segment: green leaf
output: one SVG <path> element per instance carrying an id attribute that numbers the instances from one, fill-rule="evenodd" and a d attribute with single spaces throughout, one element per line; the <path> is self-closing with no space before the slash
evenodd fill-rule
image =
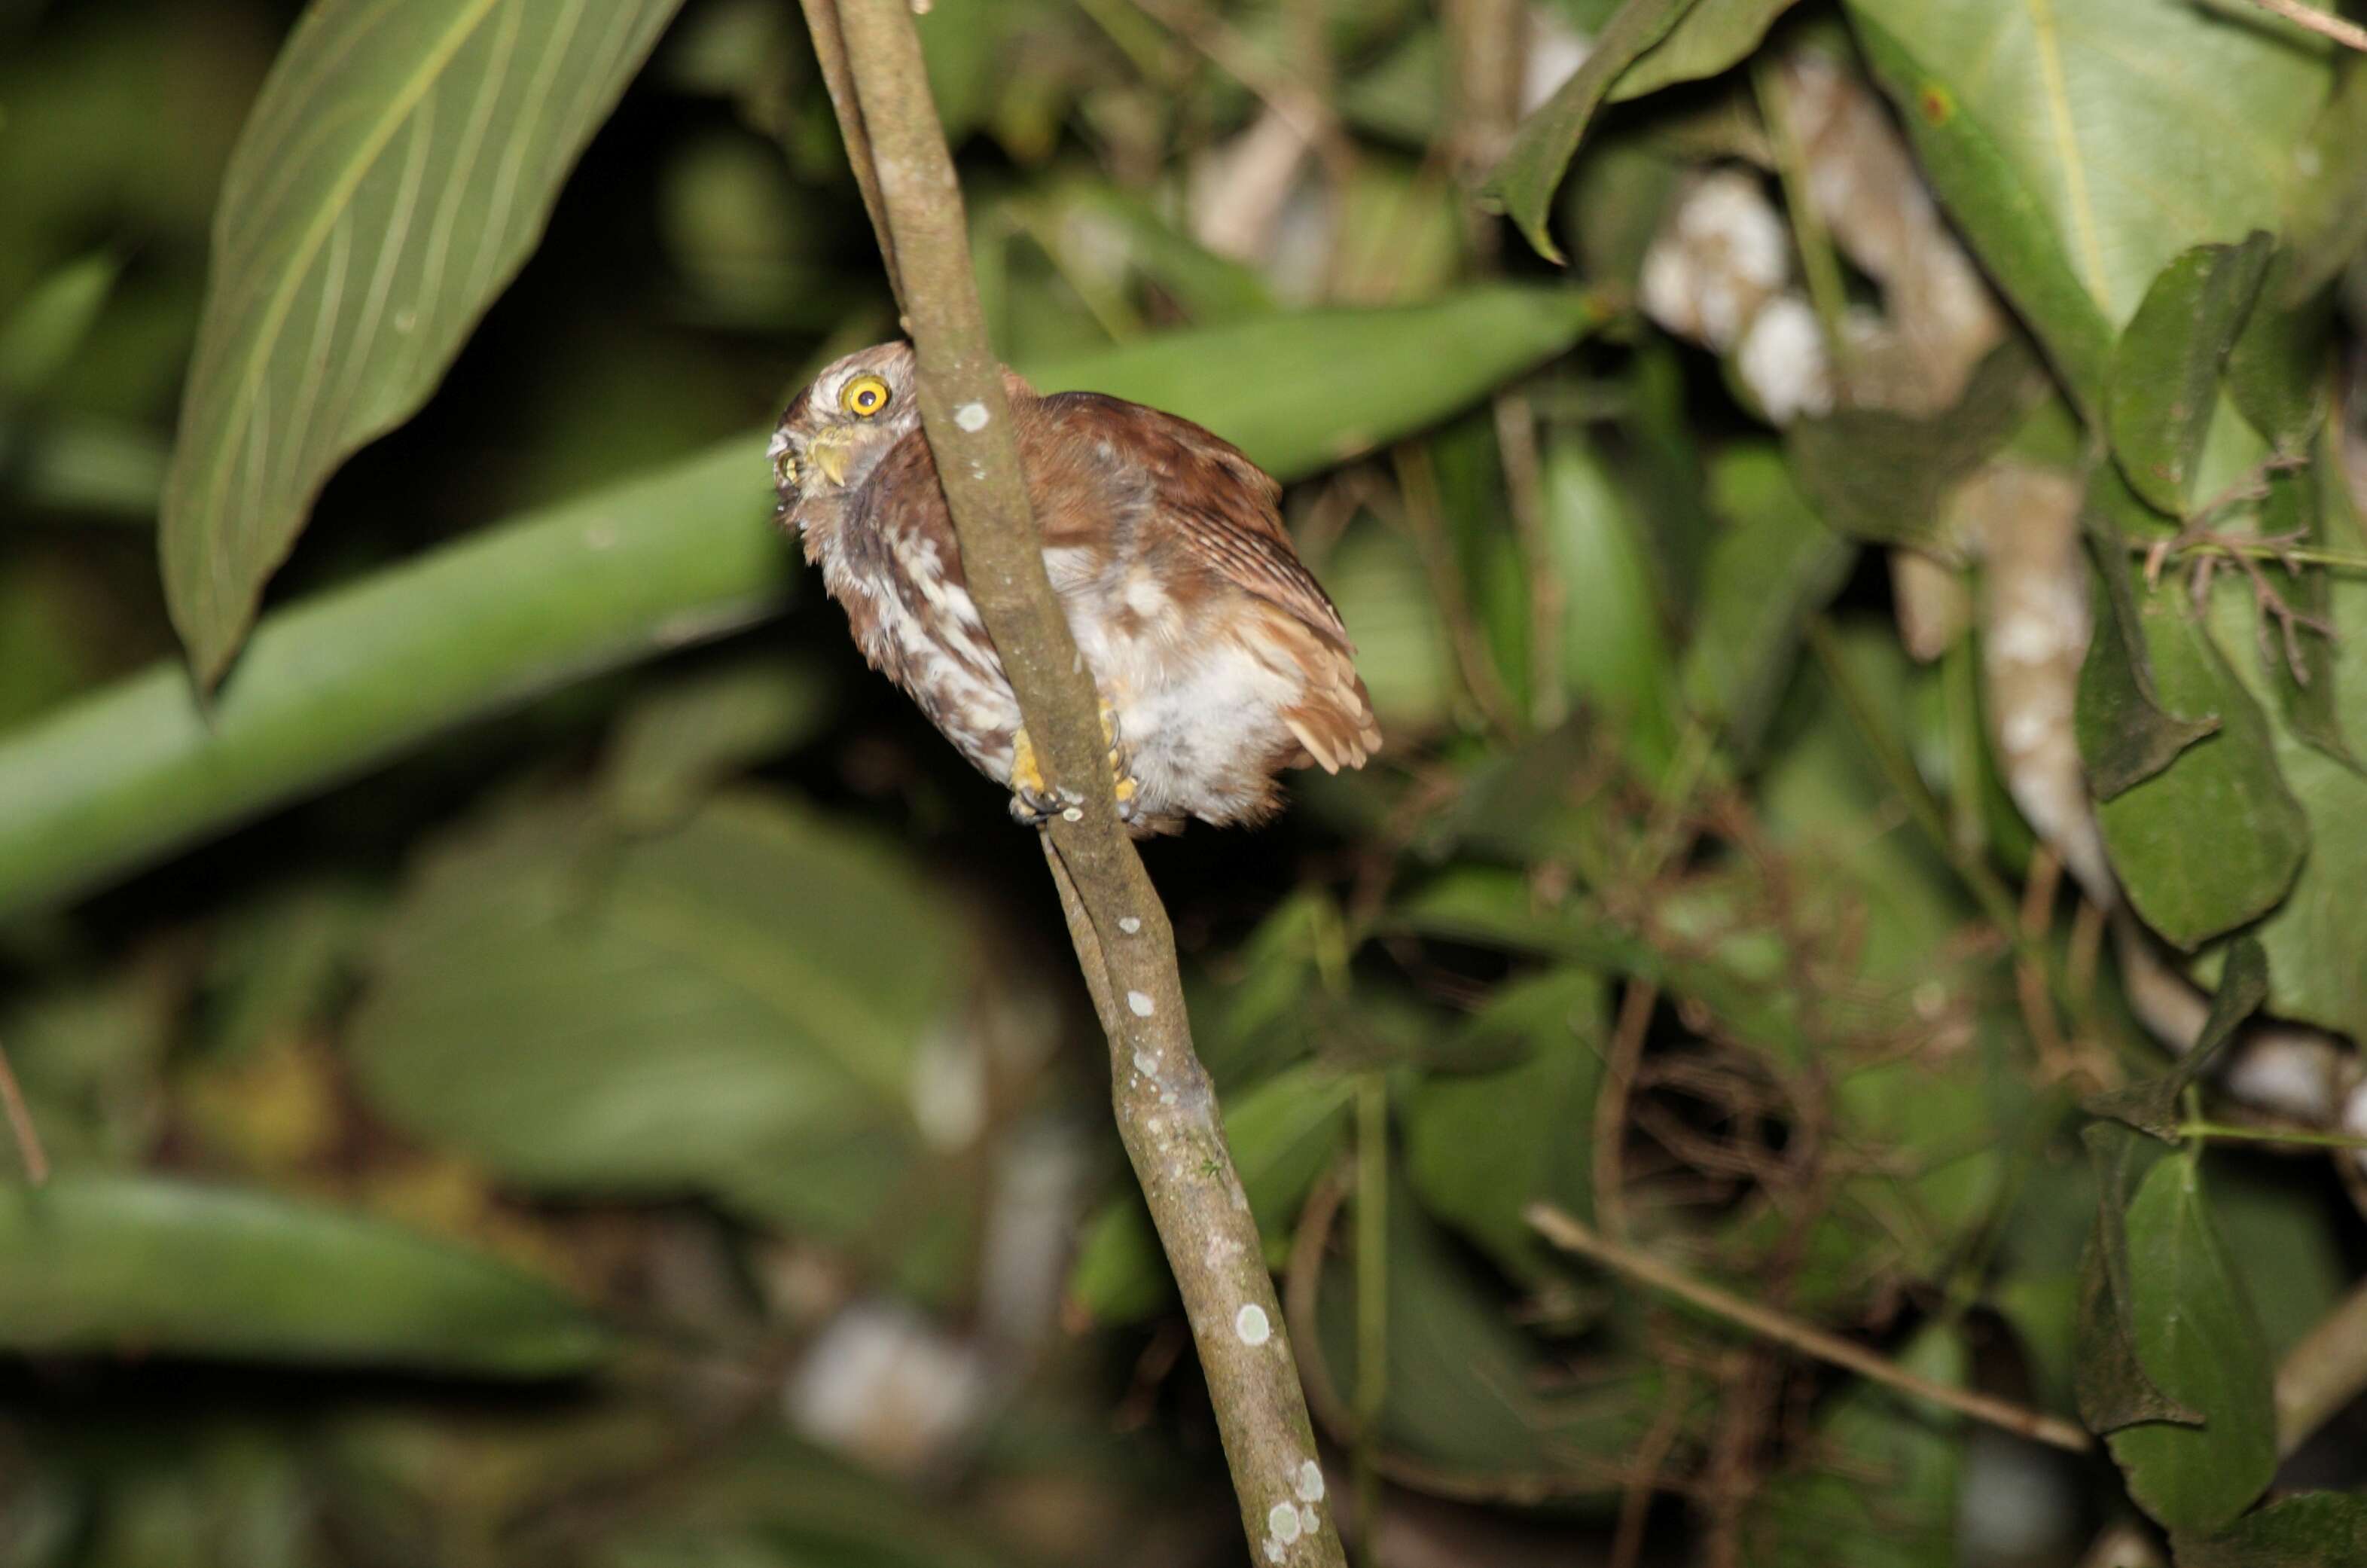
<path id="1" fill-rule="evenodd" d="M 1563 694 L 1603 719 L 1631 765 L 1648 778 L 1657 776 L 1675 746 L 1673 662 L 1643 527 L 1598 449 L 1573 432 L 1550 437 L 1544 450 L 1541 475 L 1547 547 L 1560 581 L 1563 602 L 1557 638 Z M 1531 589 L 1527 569 L 1516 573 L 1524 597 Z"/>
<path id="2" fill-rule="evenodd" d="M 1091 389 L 1157 407 L 1202 424 L 1241 448 L 1276 476 L 1288 480 L 1342 461 L 1464 409 L 1514 375 L 1567 349 L 1604 320 L 1604 303 L 1587 290 L 1500 285 L 1467 289 L 1431 303 L 1374 310 L 1336 309 L 1297 312 L 1149 337 L 1048 365 L 1022 367 L 1038 392 Z M 1308 367 L 1321 367 L 1319 387 L 1308 378 Z"/>
<path id="3" fill-rule="evenodd" d="M 1818 1420 L 1808 1462 L 1773 1476 L 1753 1501 L 1743 1533 L 1751 1568 L 1954 1568 L 1959 1475 L 1965 1447 L 1961 1420 L 1909 1395 L 1859 1380 L 1840 1392 Z M 1920 1331 L 1897 1358 L 1901 1369 L 1943 1387 L 1961 1387 L 1970 1360 L 1960 1335 L 1937 1323 Z"/>
<path id="4" fill-rule="evenodd" d="M 1854 546 L 1823 524 L 1796 484 L 1792 469 L 1772 445 L 1729 449 L 1716 460 L 1710 472 L 1711 506 L 1726 525 L 1714 535 L 1679 679 L 1686 700 L 1696 713 L 1719 724 L 1738 752 L 1755 747 L 1790 676 L 1805 619 L 1839 588 L 1855 557 Z"/>
<path id="5" fill-rule="evenodd" d="M 2337 638 L 2297 625 L 2289 642 L 2271 626 L 2263 625 L 2255 640 L 2260 678 L 2274 694 L 2291 735 L 2357 772 L 2361 766 L 2345 737 L 2338 672 Z M 2271 473 L 2258 528 L 2263 537 L 2296 538 L 2305 547 L 2325 547 L 2329 541 L 2322 497 L 2322 487 L 2347 483 L 2330 450 L 2322 447 L 2317 460 L 2305 472 L 2280 471 Z M 2312 567 L 2286 574 L 2278 589 L 2288 606 L 2300 614 L 2331 625 L 2333 583 L 2327 570 Z"/>
<path id="6" fill-rule="evenodd" d="M 2082 1107 L 2091 1115 L 2111 1118 L 2167 1142 L 2177 1142 L 2180 1096 L 2234 1036 L 2238 1027 L 2266 1002 L 2271 980 L 2265 953 L 2256 937 L 2243 935 L 2231 943 L 2210 1011 L 2195 1041 L 2170 1072 L 2087 1100 Z"/>
<path id="7" fill-rule="evenodd" d="M 2173 256 L 2200 244 L 2236 244 L 2255 228 L 2278 233 L 2297 168 L 2293 153 L 2317 119 L 2333 84 L 2327 45 L 2203 6 L 2144 0 L 2010 5 L 1985 0 L 1851 0 L 1848 9 L 1869 65 L 1895 102 L 1934 189 L 1994 278 L 2039 337 L 2077 400 L 2091 415 L 2105 407 L 2113 335 Z"/>
<path id="8" fill-rule="evenodd" d="M 1300 1063 L 1232 1097 L 1221 1109 L 1224 1130 L 1254 1217 L 1270 1247 L 1287 1241 L 1301 1202 L 1342 1143 L 1355 1078 L 1318 1063 Z M 1070 1277 L 1069 1294 L 1099 1323 L 1137 1321 L 1160 1310 L 1173 1295 L 1173 1281 L 1140 1195 L 1131 1191 L 1105 1205 L 1089 1223 Z"/>
<path id="9" fill-rule="evenodd" d="M 1546 104 L 1523 119 L 1510 148 L 1482 190 L 1482 199 L 1501 205 L 1540 256 L 1557 263 L 1564 259 L 1546 229 L 1552 199 L 1593 115 L 1618 77 L 1672 30 L 1695 0 L 1627 0 L 1594 37 L 1583 62 Z"/>
<path id="10" fill-rule="evenodd" d="M 2279 246 L 2252 312 L 2227 355 L 2225 373 L 2226 393 L 2251 426 L 2281 455 L 2305 452 L 2324 414 L 2333 300 L 2330 291 L 2321 291 L 2291 305 L 2282 303 L 2296 261 L 2290 246 Z"/>
<path id="11" fill-rule="evenodd" d="M 1466 1074 L 1432 1074 L 1409 1094 L 1404 1109 L 1407 1175 L 1413 1192 L 1435 1216 L 1463 1232 L 1516 1278 L 1535 1275 L 1544 1256 L 1541 1242 L 1523 1216 L 1528 1204 L 1542 1199 L 1580 1215 L 1591 1212 L 1591 1116 L 1603 1070 L 1603 1031 L 1608 990 L 1599 975 L 1574 966 L 1506 986 L 1462 1029 L 1462 1049 L 1487 1049 L 1506 1041 L 1526 1047 L 1526 1058 L 1502 1070 Z"/>
<path id="12" fill-rule="evenodd" d="M 2309 820 L 2283 777 L 2265 717 L 2205 629 L 2192 619 L 2179 585 L 2165 585 L 2142 601 L 2138 617 L 2164 706 L 2173 712 L 2217 712 L 2222 729 L 2179 753 L 2167 767 L 2099 805 L 2099 818 L 2109 857 L 2135 908 L 2150 926 L 2178 947 L 2190 949 L 2257 918 L 2277 904 L 2293 886 L 2312 842 Z"/>
<path id="13" fill-rule="evenodd" d="M 719 785 L 753 765 L 787 752 L 815 734 L 828 716 L 831 693 L 813 669 L 787 664 L 769 650 L 761 655 L 676 679 L 635 701 L 619 718 L 601 781 L 609 810 L 619 824 L 640 831 L 674 826 L 695 811 Z"/>
<path id="14" fill-rule="evenodd" d="M 2274 1476 L 2277 1461 L 2271 1363 L 2258 1319 L 2243 1282 L 2233 1270 L 2203 1200 L 2197 1158 L 2190 1154 L 2162 1159 L 2148 1174 L 2126 1212 L 2133 1300 L 2131 1324 L 2141 1362 L 2166 1393 L 2203 1413 L 2202 1426 L 2150 1423 L 2122 1427 L 2106 1439 L 2135 1500 L 2155 1518 L 2174 1530 L 2210 1531 L 2225 1527 L 2254 1501 Z"/>
<path id="15" fill-rule="evenodd" d="M 565 176 L 675 9 L 679 0 L 627 0 L 599 7 L 539 0 L 314 0 L 274 64 L 233 153 L 216 213 L 211 273 L 160 525 L 167 604 L 202 685 L 219 680 L 253 624 L 264 584 L 291 549 L 319 489 L 344 457 L 404 420 L 425 402 L 478 320 L 533 250 Z"/>
<path id="16" fill-rule="evenodd" d="M 10 412 L 30 400 L 68 364 L 89 333 L 111 294 L 123 265 L 121 257 L 109 250 L 88 255 L 52 272 L 0 324 L 0 413 Z"/>
<path id="17" fill-rule="evenodd" d="M 2367 1562 L 2367 1494 L 2311 1492 L 2283 1497 L 2241 1518 L 2222 1532 L 2208 1535 L 2174 1530 L 2173 1542 L 2178 1568 L 2330 1568 L 2336 1564 Z"/>
<path id="18" fill-rule="evenodd" d="M 2115 459 L 2135 492 L 2150 505 L 2176 517 L 2192 511 L 2194 473 L 2218 395 L 2220 371 L 2252 311 L 2269 267 L 2273 242 L 2266 232 L 2254 231 L 2240 245 L 2203 244 L 2183 252 L 2154 280 L 2114 348 L 2108 393 L 2107 426 Z"/>
<path id="19" fill-rule="evenodd" d="M 2081 521 L 2098 568 L 2090 611 L 2094 630 L 2079 675 L 2074 714 L 2075 729 L 2091 790 L 2100 801 L 2109 801 L 2167 768 L 2181 751 L 2219 729 L 2221 721 L 2215 711 L 2184 718 L 2165 710 L 2156 687 L 2152 660 L 2131 575 L 2122 518 L 2152 519 L 2114 466 L 2104 462 L 2092 469 Z"/>
<path id="20" fill-rule="evenodd" d="M 2049 389 L 2044 371 L 2023 341 L 2010 337 L 1982 359 L 1954 408 L 1928 419 L 1878 408 L 1846 408 L 1825 417 L 1796 420 L 1785 435 L 1800 483 L 1826 521 L 1843 534 L 1873 542 L 1906 544 L 1948 558 L 1961 553 L 1957 542 L 1943 536 L 1942 503 L 1951 489 L 2003 446 Z"/>
<path id="21" fill-rule="evenodd" d="M 2255 930 L 2270 959 L 2272 981 L 2270 1011 L 2357 1038 L 2367 1037 L 2367 965 L 2358 961 L 2360 930 L 2367 925 L 2367 835 L 2357 829 L 2367 818 L 2367 779 L 2347 761 L 2339 761 L 2293 722 L 2270 726 L 2277 763 L 2311 823 L 2310 852 L 2289 894 Z M 2278 573 L 2280 590 L 2310 603 L 2322 589 L 2328 616 L 2341 635 L 2327 650 L 2335 668 L 2328 687 L 2348 734 L 2367 733 L 2367 581 L 2350 574 L 2311 572 L 2318 585 L 2294 585 Z M 2211 605 L 2211 627 L 2222 645 L 2258 641 L 2264 629 L 2270 640 L 2269 660 L 2282 659 L 2282 648 L 2273 627 L 2264 628 L 2248 586 L 2222 576 Z M 2340 478 L 2322 460 L 2321 512 L 2330 545 L 2349 551 L 2360 548 L 2359 537 L 2349 520 Z M 2261 703 L 2277 702 L 2262 657 L 2242 657 L 2230 662 Z M 2305 631 L 2299 633 L 2305 649 L 2319 638 Z"/>
<path id="22" fill-rule="evenodd" d="M 390 1119 L 526 1185 L 569 1193 L 710 1193 L 760 1218 L 858 1235 L 925 1151 L 916 1115 L 927 1073 L 962 1070 L 922 1055 L 923 1040 L 946 1026 L 963 942 L 946 904 L 895 852 L 769 796 L 742 792 L 719 796 L 674 831 L 613 844 L 599 812 L 564 801 L 524 803 L 436 850 L 395 915 L 346 1044 L 364 1094 Z"/>
<path id="23" fill-rule="evenodd" d="M 1878 17 L 1869 0 L 1851 0 L 1847 7 L 1863 57 L 1876 80 L 1897 107 L 1921 168 L 1948 212 L 2043 347 L 2073 402 L 2090 415 L 2103 407 L 2114 329 L 2076 271 L 2065 243 L 1995 132 L 1970 111 L 1958 88 L 1934 62 L 1965 59 L 1946 48 L 1920 48 L 1915 31 L 1898 28 L 1909 13 L 1886 6 Z"/>
<path id="24" fill-rule="evenodd" d="M 508 1265 L 371 1218 L 270 1195 L 153 1177 L 65 1176 L 39 1189 L 0 1185 L 0 1342 L 24 1353 L 165 1353 L 295 1362 L 342 1362 L 499 1376 L 545 1377 L 587 1369 L 607 1355 L 609 1337 L 580 1305 L 557 1289 Z"/>
<path id="25" fill-rule="evenodd" d="M 2094 1122 L 2081 1131 L 2098 1176 L 2094 1225 L 2081 1256 L 2074 1337 L 2077 1349 L 2072 1382 L 2081 1420 L 2101 1436 L 2140 1423 L 2157 1422 L 2201 1426 L 2205 1414 L 2167 1392 L 2141 1356 L 2136 1324 L 2137 1306 L 2127 1221 L 2131 1170 L 2139 1144 L 2131 1131 L 2115 1123 Z"/>
<path id="26" fill-rule="evenodd" d="M 2354 59 L 2344 67 L 2333 97 L 2293 155 L 2300 176 L 2291 199 L 2289 235 L 2293 252 L 2292 270 L 2280 282 L 2276 303 L 2289 308 L 2319 292 L 2367 245 L 2367 161 L 2357 157 L 2357 149 L 2367 142 L 2367 74 Z"/>
<path id="27" fill-rule="evenodd" d="M 1750 57 L 1774 22 L 1797 0 L 1695 0 L 1666 35 L 1621 73 L 1606 97 L 1611 104 L 1630 101 L 1672 85 L 1718 75 Z"/>

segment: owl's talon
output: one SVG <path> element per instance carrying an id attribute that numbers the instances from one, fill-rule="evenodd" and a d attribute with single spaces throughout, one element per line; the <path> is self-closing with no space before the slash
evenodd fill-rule
<path id="1" fill-rule="evenodd" d="M 1054 790 L 1044 778 L 1031 736 L 1023 729 L 1014 732 L 1009 810 L 1014 822 L 1038 828 L 1056 815 L 1076 819 L 1069 814 L 1082 805 L 1082 797 L 1071 790 Z M 1134 822 L 1139 809 L 1140 783 L 1129 771 L 1124 745 L 1116 743 L 1114 709 L 1104 701 L 1101 710 L 1105 736 L 1113 742 L 1106 756 L 1114 778 L 1113 793 L 1117 815 L 1122 822 Z"/>
<path id="2" fill-rule="evenodd" d="M 1054 797 L 1044 778 L 1031 737 L 1023 727 L 1014 732 L 1009 810 L 1014 820 L 1026 826 L 1040 826 L 1062 809 L 1062 802 Z"/>

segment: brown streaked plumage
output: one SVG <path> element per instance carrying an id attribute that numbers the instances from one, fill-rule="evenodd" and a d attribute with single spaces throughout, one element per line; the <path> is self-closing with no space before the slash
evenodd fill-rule
<path id="1" fill-rule="evenodd" d="M 1112 725 L 1121 804 L 1136 835 L 1178 831 L 1189 817 L 1218 824 L 1263 821 L 1280 803 L 1274 775 L 1285 767 L 1360 767 L 1381 742 L 1346 632 L 1331 600 L 1298 559 L 1277 513 L 1280 486 L 1235 448 L 1188 420 L 1093 392 L 1039 395 L 1006 370 L 1016 436 L 1048 571 Z M 1002 667 L 966 588 L 955 534 L 913 398 L 914 361 L 907 344 L 865 349 L 829 367 L 786 411 L 771 445 L 784 521 L 795 525 L 868 661 L 896 681 L 976 767 L 1014 790 L 1014 814 L 1034 822 L 1059 804 L 1044 794 Z"/>

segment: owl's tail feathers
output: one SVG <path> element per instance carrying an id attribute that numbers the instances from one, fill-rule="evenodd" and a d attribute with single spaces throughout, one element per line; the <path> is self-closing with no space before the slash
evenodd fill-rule
<path id="1" fill-rule="evenodd" d="M 1335 775 L 1342 767 L 1359 768 L 1381 747 L 1382 740 L 1365 685 L 1345 655 L 1326 647 L 1306 671 L 1308 677 L 1301 702 L 1280 712 L 1283 721 L 1306 751 L 1307 759 Z"/>

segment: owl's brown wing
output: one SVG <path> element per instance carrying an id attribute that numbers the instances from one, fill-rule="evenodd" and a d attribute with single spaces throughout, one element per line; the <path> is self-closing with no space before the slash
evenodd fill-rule
<path id="1" fill-rule="evenodd" d="M 1106 529 L 1108 546 L 1124 553 L 1171 544 L 1213 574 L 1287 612 L 1326 642 L 1353 652 L 1335 606 L 1300 561 L 1279 517 L 1280 485 L 1235 447 L 1194 423 L 1152 408 L 1094 392 L 1063 392 L 1038 399 L 1023 412 L 1018 422 L 1025 466 L 1048 548 L 1106 542 L 1096 534 Z M 1099 506 L 1078 504 L 1087 497 L 1102 498 Z M 1123 537 L 1134 530 L 1150 530 L 1150 537 Z"/>

